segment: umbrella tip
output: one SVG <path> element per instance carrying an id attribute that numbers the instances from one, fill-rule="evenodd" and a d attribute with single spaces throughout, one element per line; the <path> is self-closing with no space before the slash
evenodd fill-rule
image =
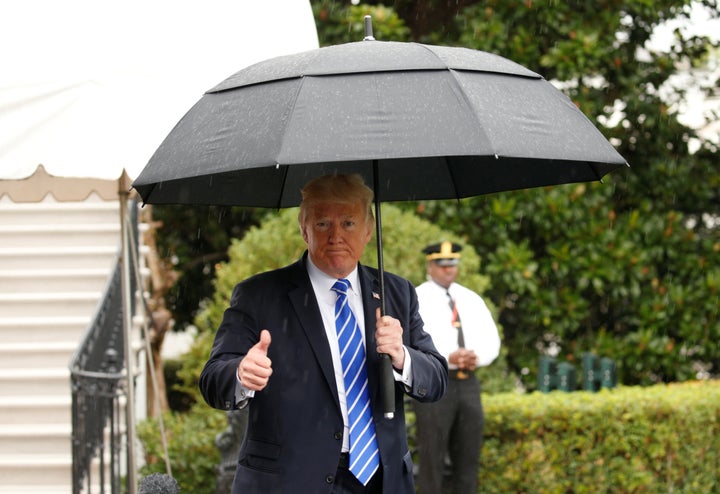
<path id="1" fill-rule="evenodd" d="M 364 41 L 373 40 L 375 40 L 373 33 L 372 22 L 372 18 L 370 15 L 366 15 L 364 18 L 365 34 Z"/>

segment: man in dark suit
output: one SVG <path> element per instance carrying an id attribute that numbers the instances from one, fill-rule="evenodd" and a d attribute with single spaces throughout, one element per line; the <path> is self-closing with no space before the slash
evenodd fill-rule
<path id="1" fill-rule="evenodd" d="M 358 262 L 373 233 L 372 192 L 357 175 L 320 177 L 305 186 L 298 221 L 308 250 L 299 261 L 283 268 L 257 275 L 237 284 L 216 336 L 213 348 L 200 378 L 200 388 L 207 403 L 222 410 L 249 405 L 248 427 L 241 447 L 232 494 L 317 493 L 369 493 L 414 494 L 413 469 L 405 431 L 402 393 L 424 402 L 440 400 L 447 386 L 447 364 L 423 329 L 415 290 L 410 282 L 392 274 L 385 273 L 386 316 L 380 314 L 378 271 Z M 395 416 L 390 420 L 383 416 L 380 387 L 380 353 L 390 355 L 396 381 Z M 346 352 L 346 334 L 356 334 L 357 347 Z M 345 363 L 349 354 L 354 362 Z"/>

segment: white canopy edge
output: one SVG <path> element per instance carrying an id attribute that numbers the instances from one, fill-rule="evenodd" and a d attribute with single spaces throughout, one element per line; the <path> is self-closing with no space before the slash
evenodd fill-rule
<path id="1" fill-rule="evenodd" d="M 105 201 L 116 201 L 123 188 L 127 191 L 132 181 L 124 171 L 116 180 L 97 178 L 65 177 L 52 175 L 47 172 L 43 165 L 39 165 L 33 174 L 26 178 L 13 180 L 0 180 L 0 202 L 7 200 L 17 203 L 28 202 L 41 202 L 48 197 L 53 197 L 57 202 L 84 201 L 94 195 Z"/>

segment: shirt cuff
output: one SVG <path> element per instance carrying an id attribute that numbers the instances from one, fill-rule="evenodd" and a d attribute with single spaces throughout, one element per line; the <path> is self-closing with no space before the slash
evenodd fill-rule
<path id="1" fill-rule="evenodd" d="M 249 402 L 250 398 L 254 397 L 255 391 L 247 388 L 242 385 L 239 377 L 236 371 L 235 403 L 237 408 L 240 409 L 245 408 Z"/>
<path id="2" fill-rule="evenodd" d="M 404 365 L 401 373 L 393 368 L 393 374 L 396 381 L 402 382 L 405 386 L 410 387 L 412 386 L 412 374 L 411 370 L 412 364 L 410 354 L 406 347 L 403 345 L 403 349 L 405 356 L 404 361 Z"/>

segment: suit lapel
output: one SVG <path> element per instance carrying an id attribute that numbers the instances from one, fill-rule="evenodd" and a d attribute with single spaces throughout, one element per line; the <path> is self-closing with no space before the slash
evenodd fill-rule
<path id="1" fill-rule="evenodd" d="M 291 287 L 288 293 L 289 298 L 304 333 L 312 349 L 319 366 L 339 409 L 339 405 L 332 358 L 317 300 L 305 266 L 307 252 L 301 260 L 294 264 L 294 268 L 291 272 Z"/>

